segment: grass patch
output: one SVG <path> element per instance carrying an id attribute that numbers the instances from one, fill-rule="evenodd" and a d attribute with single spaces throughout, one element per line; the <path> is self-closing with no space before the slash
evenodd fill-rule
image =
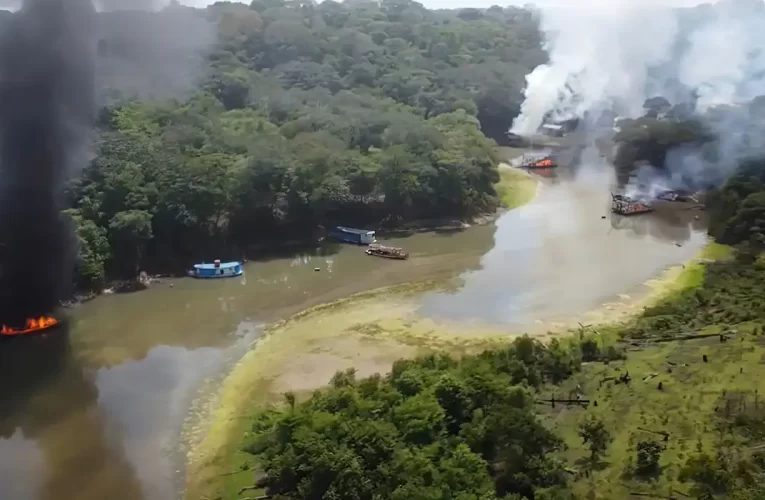
<path id="1" fill-rule="evenodd" d="M 628 498 L 633 493 L 669 498 L 677 494 L 695 496 L 693 485 L 681 482 L 681 471 L 689 459 L 701 452 L 714 457 L 719 451 L 747 461 L 750 447 L 762 443 L 745 434 L 765 421 L 765 406 L 756 403 L 765 389 L 765 306 L 762 300 L 765 290 L 761 277 L 765 267 L 758 263 L 749 265 L 731 260 L 731 248 L 720 245 L 711 245 L 702 252 L 699 261 L 684 268 L 664 297 L 621 328 L 606 328 L 600 339 L 603 344 L 619 342 L 628 347 L 627 358 L 607 363 L 586 363 L 579 373 L 561 385 L 548 387 L 545 391 L 564 397 L 576 389 L 587 398 L 598 403 L 587 408 L 561 405 L 545 409 L 547 425 L 565 440 L 568 448 L 558 456 L 568 464 L 583 464 L 589 450 L 576 431 L 585 418 L 594 417 L 603 421 L 612 438 L 601 465 L 585 474 L 583 468 L 574 471 L 573 492 L 586 499 Z M 658 443 L 662 448 L 658 470 L 648 477 L 636 475 L 638 458 L 637 445 L 647 441 Z M 730 334 L 724 343 L 719 337 L 660 343 L 651 341 L 684 333 Z M 618 381 L 626 373 L 631 377 L 629 385 Z M 748 415 L 741 416 L 741 400 Z M 704 264 L 700 259 L 715 259 Z M 644 339 L 634 344 L 633 337 Z"/>
<path id="2" fill-rule="evenodd" d="M 734 255 L 734 251 L 733 247 L 715 242 L 711 242 L 703 249 L 700 255 L 700 258 L 719 261 L 730 260 Z"/>
<path id="3" fill-rule="evenodd" d="M 577 432 L 578 424 L 589 414 L 603 420 L 613 439 L 604 458 L 606 467 L 589 475 L 579 474 L 574 481 L 574 492 L 586 498 L 629 498 L 629 491 L 668 496 L 677 491 L 688 493 L 689 487 L 678 482 L 679 471 L 688 458 L 700 449 L 713 454 L 720 444 L 735 437 L 721 432 L 718 423 L 725 395 L 739 392 L 752 393 L 765 391 L 765 365 L 760 362 L 765 353 L 759 338 L 749 335 L 722 343 L 716 338 L 662 344 L 629 353 L 625 361 L 585 364 L 583 369 L 564 385 L 547 389 L 564 395 L 578 386 L 587 398 L 599 404 L 586 409 L 562 406 L 544 411 L 546 424 L 566 441 L 568 449 L 559 456 L 570 464 L 581 462 L 588 452 Z M 661 455 L 660 466 L 661 474 L 650 480 L 641 480 L 634 476 L 637 443 L 648 439 L 657 441 L 665 447 Z M 629 385 L 615 382 L 619 376 L 628 372 L 632 380 Z M 670 436 L 666 442 L 661 434 L 665 432 Z"/>
<path id="4" fill-rule="evenodd" d="M 495 186 L 496 191 L 504 208 L 513 209 L 530 202 L 535 197 L 537 186 L 537 180 L 527 173 L 523 171 L 511 168 L 503 168 L 499 168 L 500 180 Z"/>

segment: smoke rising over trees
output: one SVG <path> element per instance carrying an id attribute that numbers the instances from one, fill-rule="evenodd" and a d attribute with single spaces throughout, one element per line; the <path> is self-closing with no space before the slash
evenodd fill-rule
<path id="1" fill-rule="evenodd" d="M 627 1 L 612 7 L 587 8 L 587 2 L 579 3 L 576 9 L 543 9 L 540 19 L 551 61 L 538 67 L 527 77 L 526 98 L 513 126 L 513 132 L 524 134 L 534 133 L 546 117 L 599 116 L 605 111 L 640 120 L 620 124 L 621 157 L 616 160 L 622 171 L 628 158 L 649 163 L 650 168 L 640 171 L 644 178 L 656 170 L 656 183 L 671 184 L 673 189 L 693 189 L 723 184 L 743 159 L 765 153 L 761 114 L 755 101 L 765 93 L 765 60 L 761 52 L 765 27 L 765 3 L 747 0 L 724 0 L 687 9 L 647 6 L 643 2 Z M 674 138 L 659 146 L 661 153 L 646 151 L 636 155 L 634 140 L 645 142 L 650 135 L 662 134 L 662 128 Z M 681 130 L 700 126 L 707 130 L 699 137 L 676 141 Z M 715 135 L 711 146 L 707 133 Z M 658 110 L 656 103 L 663 104 L 666 109 Z M 666 119 L 675 124 L 656 123 Z"/>

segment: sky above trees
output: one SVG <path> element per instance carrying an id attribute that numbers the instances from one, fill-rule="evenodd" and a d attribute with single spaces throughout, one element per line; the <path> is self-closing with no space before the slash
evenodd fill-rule
<path id="1" fill-rule="evenodd" d="M 493 5 L 516 5 L 533 4 L 546 7 L 549 6 L 564 6 L 569 8 L 573 5 L 602 7 L 607 6 L 614 6 L 619 4 L 620 0 L 578 0 L 536 0 L 532 1 L 520 0 L 499 1 L 495 0 L 419 0 L 424 6 L 431 9 L 444 8 L 464 8 L 468 7 L 479 8 L 487 8 Z M 662 6 L 685 7 L 698 5 L 702 3 L 716 3 L 715 1 L 709 2 L 702 0 L 646 0 L 646 4 L 660 5 Z M 217 0 L 184 0 L 180 3 L 191 6 L 202 7 L 212 4 Z"/>
<path id="2" fill-rule="evenodd" d="M 471 7 L 476 8 L 487 8 L 493 5 L 514 5 L 521 6 L 527 4 L 532 4 L 544 7 L 565 7 L 570 8 L 574 5 L 584 7 L 612 7 L 619 4 L 622 0 L 574 0 L 537 0 L 533 1 L 517 0 L 498 1 L 494 0 L 420 0 L 424 6 L 431 9 L 445 8 L 450 9 Z M 708 1 L 702 0 L 646 0 L 646 5 L 670 7 L 689 7 L 705 3 L 716 3 L 717 0 Z M 182 4 L 195 7 L 205 7 L 212 4 L 218 0 L 181 0 Z M 15 10 L 22 0 L 0 0 L 0 9 Z M 145 3 L 152 3 L 159 5 L 167 4 L 171 0 L 146 0 Z"/>

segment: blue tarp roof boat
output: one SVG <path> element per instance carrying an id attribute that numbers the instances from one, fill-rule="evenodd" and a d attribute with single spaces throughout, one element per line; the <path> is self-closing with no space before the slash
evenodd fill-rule
<path id="1" fill-rule="evenodd" d="M 362 245 L 368 245 L 374 243 L 376 240 L 375 235 L 375 231 L 353 228 L 342 226 L 338 226 L 329 230 L 329 235 L 335 239 L 344 242 Z"/>
<path id="2" fill-rule="evenodd" d="M 195 278 L 211 279 L 218 278 L 235 277 L 243 274 L 243 268 L 241 263 L 237 261 L 227 262 L 223 262 L 217 260 L 212 263 L 195 264 L 192 269 L 188 271 L 188 275 Z"/>

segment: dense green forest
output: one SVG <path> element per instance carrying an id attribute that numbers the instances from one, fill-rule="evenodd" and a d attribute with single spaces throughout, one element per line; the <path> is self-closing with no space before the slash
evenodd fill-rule
<path id="1" fill-rule="evenodd" d="M 79 273 L 81 286 L 98 286 L 107 277 L 132 278 L 139 270 L 176 271 L 198 259 L 243 256 L 249 246 L 311 239 L 317 226 L 334 223 L 361 224 L 377 227 L 430 217 L 465 217 L 494 210 L 498 202 L 493 186 L 498 177 L 493 138 L 501 139 L 519 109 L 524 76 L 545 57 L 533 13 L 519 8 L 464 9 L 459 11 L 431 11 L 412 1 L 400 0 L 306 3 L 277 0 L 256 0 L 250 5 L 222 2 L 201 10 L 172 5 L 159 13 L 108 13 L 110 22 L 130 14 L 133 23 L 149 23 L 176 16 L 192 16 L 215 25 L 216 39 L 204 52 L 205 65 L 199 85 L 182 99 L 114 91 L 99 117 L 95 160 L 67 187 L 68 212 L 76 223 L 80 246 Z M 133 48 L 126 40 L 107 37 L 99 45 L 100 53 L 129 57 Z"/>
<path id="2" fill-rule="evenodd" d="M 521 499 L 626 498 L 628 490 L 657 498 L 672 498 L 678 492 L 689 498 L 762 498 L 765 488 L 761 480 L 765 465 L 760 445 L 765 427 L 765 409 L 756 403 L 764 351 L 761 338 L 765 331 L 765 261 L 751 259 L 764 249 L 760 226 L 765 220 L 765 211 L 752 208 L 765 193 L 765 161 L 748 164 L 711 198 L 711 232 L 735 247 L 735 256 L 703 265 L 695 264 L 684 272 L 685 286 L 625 324 L 595 330 L 582 328 L 578 336 L 544 343 L 525 337 L 478 355 L 451 356 L 438 354 L 396 362 L 390 374 L 357 380 L 352 371 L 336 373 L 329 387 L 310 396 L 287 393 L 282 404 L 256 413 L 245 446 L 261 475 L 255 486 L 280 499 Z M 584 396 L 590 403 L 587 409 L 566 405 L 544 409 L 537 400 L 557 393 L 561 399 Z M 651 343 L 693 333 L 712 335 L 699 341 Z"/>

